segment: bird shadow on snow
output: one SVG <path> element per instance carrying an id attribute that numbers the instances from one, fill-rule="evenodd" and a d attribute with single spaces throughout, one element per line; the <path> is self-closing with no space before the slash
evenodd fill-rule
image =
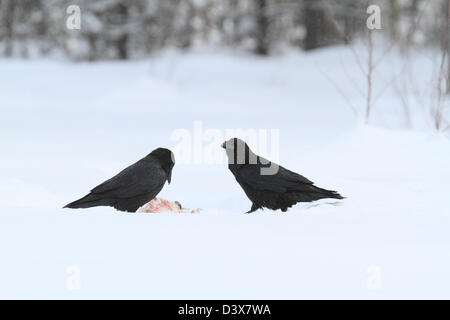
<path id="1" fill-rule="evenodd" d="M 293 207 L 290 209 L 301 209 L 306 210 L 327 205 L 336 206 L 341 206 L 345 203 L 342 201 L 331 201 L 328 199 L 322 199 L 324 200 L 320 200 L 309 203 L 298 203 Z"/>
<path id="2" fill-rule="evenodd" d="M 330 206 L 339 207 L 344 205 L 344 201 L 330 201 L 330 199 L 322 199 L 317 201 L 304 203 L 298 203 L 290 208 L 289 208 L 287 212 L 283 212 L 280 210 L 273 210 L 265 208 L 256 211 L 252 213 L 243 212 L 244 215 L 249 215 L 256 214 L 254 215 L 263 214 L 275 214 L 284 215 L 292 213 L 293 214 L 302 214 L 300 213 L 305 212 L 314 208 L 321 207 Z M 204 213 L 209 213 L 206 209 Z"/>

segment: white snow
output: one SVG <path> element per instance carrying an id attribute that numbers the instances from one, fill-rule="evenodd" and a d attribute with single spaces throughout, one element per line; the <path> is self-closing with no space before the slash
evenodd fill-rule
<path id="1" fill-rule="evenodd" d="M 360 121 L 364 111 L 364 97 L 357 94 L 348 74 L 364 89 L 364 80 L 347 48 L 335 48 L 310 54 L 296 53 L 264 59 L 246 55 L 203 51 L 190 53 L 167 52 L 147 61 L 82 64 L 45 60 L 0 60 L 1 79 L 0 84 L 0 298 L 177 298 L 181 299 L 214 298 L 252 299 L 312 298 L 450 298 L 450 143 L 448 135 L 434 133 L 425 106 L 417 102 L 411 93 L 411 127 L 406 124 L 400 101 L 394 90 L 389 89 L 377 100 L 369 127 Z M 86 194 L 90 189 L 159 146 L 175 148 L 177 143 L 170 138 L 176 130 L 185 129 L 193 135 L 196 120 L 200 120 L 204 132 L 212 128 L 225 135 L 225 129 L 278 129 L 280 136 L 279 163 L 308 177 L 321 187 L 337 190 L 348 198 L 339 205 L 299 205 L 284 213 L 267 210 L 245 215 L 251 204 L 226 167 L 225 154 L 217 143 L 217 150 L 224 155 L 217 164 L 177 162 L 171 181 L 159 195 L 165 199 L 176 200 L 186 207 L 204 209 L 198 214 L 124 214 L 107 207 L 79 210 L 61 209 L 65 204 Z M 375 74 L 375 88 L 378 93 L 405 63 L 398 57 L 384 61 Z M 413 56 L 418 88 L 428 89 L 433 66 L 426 53 Z M 327 77 L 335 81 L 359 109 L 360 116 L 356 118 L 344 99 Z M 215 142 L 203 141 L 202 148 L 213 148 Z"/>

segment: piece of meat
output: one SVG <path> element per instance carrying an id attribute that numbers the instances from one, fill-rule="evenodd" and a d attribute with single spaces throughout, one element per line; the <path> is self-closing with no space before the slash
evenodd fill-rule
<path id="1" fill-rule="evenodd" d="M 187 213 L 198 213 L 201 209 L 196 209 L 192 210 L 187 208 L 183 208 L 181 204 L 177 201 L 173 201 L 166 200 L 162 198 L 155 198 L 149 202 L 139 209 L 138 212 L 143 213 L 159 213 L 164 212 Z"/>

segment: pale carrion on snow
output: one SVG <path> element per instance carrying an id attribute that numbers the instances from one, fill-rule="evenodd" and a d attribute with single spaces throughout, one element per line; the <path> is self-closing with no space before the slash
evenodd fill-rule
<path id="1" fill-rule="evenodd" d="M 156 197 L 149 202 L 143 206 L 137 211 L 140 213 L 160 213 L 164 212 L 185 213 L 198 213 L 201 209 L 195 209 L 183 208 L 181 204 L 177 201 L 171 201 L 161 198 Z"/>

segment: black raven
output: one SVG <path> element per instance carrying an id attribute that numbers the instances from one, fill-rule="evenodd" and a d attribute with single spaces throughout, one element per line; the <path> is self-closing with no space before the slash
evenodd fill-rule
<path id="1" fill-rule="evenodd" d="M 90 193 L 82 198 L 66 205 L 65 208 L 86 208 L 98 206 L 111 206 L 121 211 L 134 212 L 140 207 L 154 198 L 162 189 L 166 181 L 171 182 L 171 173 L 175 162 L 173 153 L 169 150 L 164 148 L 159 148 L 154 150 L 147 156 L 123 170 L 115 176 L 92 189 Z"/>
<path id="2" fill-rule="evenodd" d="M 228 167 L 252 203 L 252 207 L 247 213 L 253 212 L 264 207 L 274 210 L 281 209 L 284 213 L 290 207 L 299 202 L 309 202 L 325 198 L 344 199 L 339 193 L 314 186 L 312 182 L 306 178 L 298 174 L 288 170 L 253 153 L 245 142 L 237 138 L 232 138 L 222 144 L 222 146 L 226 151 L 228 159 Z"/>

